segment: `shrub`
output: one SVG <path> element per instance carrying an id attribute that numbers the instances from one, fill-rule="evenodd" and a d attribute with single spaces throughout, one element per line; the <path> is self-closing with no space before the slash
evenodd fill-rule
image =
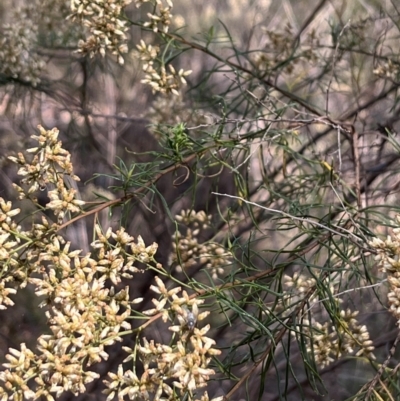
<path id="1" fill-rule="evenodd" d="M 4 193 L 0 201 L 0 306 L 3 317 L 2 346 L 8 349 L 0 376 L 1 400 L 46 399 L 93 396 L 97 399 L 179 400 L 294 399 L 393 399 L 397 398 L 398 289 L 399 222 L 396 194 L 398 163 L 398 11 L 394 3 L 384 8 L 369 3 L 321 2 L 310 10 L 308 2 L 286 2 L 282 9 L 267 1 L 192 2 L 108 0 L 39 0 L 14 7 L 5 2 L 0 53 L 0 78 L 3 100 L 1 167 L 15 187 L 3 175 Z M 28 330 L 17 330 L 24 322 L 13 309 L 33 318 Z M 30 303 L 32 292 L 39 301 Z"/>

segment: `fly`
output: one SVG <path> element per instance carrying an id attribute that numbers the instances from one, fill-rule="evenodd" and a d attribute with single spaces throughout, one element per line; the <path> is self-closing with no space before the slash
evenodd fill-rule
<path id="1" fill-rule="evenodd" d="M 196 304 L 194 304 L 191 311 L 186 307 L 188 306 L 182 306 L 183 313 L 182 317 L 183 319 L 183 323 L 188 327 L 189 331 L 193 331 L 196 325 L 197 321 L 198 309 Z"/>

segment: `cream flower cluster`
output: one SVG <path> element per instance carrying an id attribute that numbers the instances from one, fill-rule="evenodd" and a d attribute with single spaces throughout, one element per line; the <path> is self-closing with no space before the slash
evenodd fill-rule
<path id="1" fill-rule="evenodd" d="M 340 311 L 340 319 L 336 327 L 326 322 L 322 324 L 314 320 L 310 323 L 306 319 L 303 323 L 304 333 L 309 334 L 306 338 L 308 353 L 314 355 L 317 365 L 324 368 L 344 355 L 349 355 L 364 356 L 370 359 L 375 359 L 373 352 L 374 348 L 366 326 L 359 324 L 356 318 L 358 311 L 352 311 L 349 309 Z"/>
<path id="2" fill-rule="evenodd" d="M 388 300 L 389 310 L 397 320 L 397 323 L 400 327 L 400 215 L 397 215 L 394 223 L 398 226 L 392 230 L 392 235 L 387 236 L 386 240 L 382 240 L 376 237 L 368 243 L 377 251 L 376 261 L 377 260 L 382 271 L 386 273 L 389 286 Z"/>
<path id="3" fill-rule="evenodd" d="M 289 316 L 296 307 L 296 304 L 303 299 L 304 295 L 313 289 L 316 283 L 315 279 L 304 274 L 300 274 L 299 272 L 296 272 L 291 276 L 284 274 L 282 280 L 284 290 L 283 295 L 278 304 L 278 308 L 285 316 Z M 317 296 L 314 293 L 309 296 L 309 300 L 311 301 Z"/>
<path id="4" fill-rule="evenodd" d="M 185 270 L 196 265 L 202 265 L 209 270 L 213 279 L 216 279 L 226 271 L 226 267 L 232 265 L 232 254 L 218 243 L 208 241 L 203 243 L 199 242 L 198 238 L 202 229 L 206 229 L 209 227 L 211 216 L 207 216 L 204 211 L 196 212 L 192 210 L 183 210 L 180 215 L 175 216 L 176 221 L 186 228 L 184 233 L 178 231 L 173 235 L 172 240 L 173 251 L 170 256 L 170 264 L 177 264 L 177 271 Z"/>
<path id="5" fill-rule="evenodd" d="M 327 322 L 322 324 L 313 317 L 311 323 L 305 318 L 301 331 L 309 335 L 306 337 L 307 351 L 314 356 L 316 362 L 322 369 L 334 361 L 346 354 L 354 354 L 357 356 L 365 356 L 371 359 L 376 359 L 373 353 L 374 347 L 369 335 L 367 327 L 359 324 L 356 318 L 359 312 L 348 310 L 341 310 L 339 320 L 334 324 Z M 284 294 L 280 308 L 283 314 L 287 316 L 291 313 L 294 307 L 302 300 L 304 295 L 314 290 L 317 281 L 312 277 L 308 277 L 304 274 L 296 273 L 292 277 L 284 274 L 283 279 Z M 309 300 L 317 298 L 317 293 L 315 292 L 309 296 Z M 334 287 L 331 287 L 331 293 L 335 293 Z"/>
<path id="6" fill-rule="evenodd" d="M 28 162 L 23 154 L 19 153 L 17 157 L 9 157 L 9 159 L 19 165 L 18 175 L 25 177 L 21 181 L 22 186 L 13 183 L 14 188 L 19 192 L 19 199 L 30 198 L 38 189 L 43 190 L 48 189 L 48 195 L 52 202 L 47 204 L 47 208 L 52 210 L 57 217 L 60 224 L 67 212 L 74 213 L 80 211 L 80 208 L 85 202 L 76 198 L 76 190 L 67 186 L 66 177 L 77 182 L 79 178 L 73 174 L 70 153 L 61 147 L 61 143 L 58 139 L 58 129 L 46 130 L 39 125 L 40 135 L 31 137 L 38 141 L 38 146 L 27 150 L 27 152 L 33 154 L 32 160 Z"/>
<path id="7" fill-rule="evenodd" d="M 125 364 L 132 360 L 134 364 L 134 369 L 124 369 L 124 365 L 119 365 L 117 373 L 109 373 L 109 380 L 105 381 L 107 388 L 105 392 L 108 396 L 107 400 L 112 400 L 117 393 L 121 400 L 124 395 L 128 395 L 130 399 L 149 399 L 170 401 L 183 398 L 186 393 L 192 401 L 197 396 L 198 390 L 206 386 L 210 376 L 215 374 L 214 370 L 208 367 L 213 356 L 219 355 L 220 351 L 214 348 L 215 341 L 205 335 L 210 329 L 209 324 L 201 328 L 196 327 L 198 323 L 208 316 L 208 311 L 198 314 L 198 308 L 204 300 L 189 297 L 186 291 L 182 291 L 179 286 L 168 290 L 162 280 L 155 276 L 156 285 L 150 287 L 155 293 L 159 294 L 160 299 L 153 299 L 154 308 L 143 312 L 145 315 L 152 316 L 158 314 L 162 315 L 164 322 L 170 321 L 172 324 L 169 328 L 172 337 L 168 344 L 160 344 L 146 338 L 134 348 L 124 347 L 129 356 L 124 360 Z M 143 372 L 139 377 L 135 371 L 139 361 L 143 367 Z M 208 393 L 202 393 L 201 400 L 208 400 Z M 179 324 L 175 324 L 175 318 L 177 319 Z"/>
<path id="8" fill-rule="evenodd" d="M 28 82 L 35 86 L 40 82 L 40 76 L 45 66 L 45 62 L 41 58 L 34 50 L 36 44 L 39 28 L 38 22 L 36 17 L 37 13 L 35 9 L 36 4 L 31 4 L 22 8 L 18 8 L 15 12 L 11 23 L 6 24 L 1 28 L 0 45 L 0 73 L 23 81 Z"/>
<path id="9" fill-rule="evenodd" d="M 187 83 L 185 78 L 192 73 L 191 69 L 186 71 L 182 69 L 178 71 L 170 64 L 168 65 L 168 69 L 159 56 L 160 49 L 158 47 L 146 44 L 142 39 L 141 42 L 137 46 L 137 53 L 139 58 L 143 63 L 142 67 L 145 74 L 144 78 L 141 82 L 149 85 L 152 89 L 153 93 L 158 92 L 165 94 L 171 93 L 179 97 L 179 91 L 182 85 L 186 85 Z"/>
<path id="10" fill-rule="evenodd" d="M 68 18 L 78 22 L 87 29 L 86 39 L 78 42 L 78 51 L 84 54 L 89 54 L 92 58 L 96 53 L 105 56 L 106 52 L 116 55 L 120 64 L 124 64 L 123 54 L 128 52 L 128 20 L 123 14 L 125 7 L 130 4 L 133 0 L 71 0 L 71 14 Z M 159 47 L 147 44 L 142 40 L 137 46 L 137 55 L 143 63 L 143 69 L 145 76 L 142 82 L 151 86 L 153 92 L 158 92 L 166 94 L 172 93 L 178 96 L 180 87 L 186 84 L 185 78 L 192 72 L 181 69 L 177 72 L 170 63 L 167 67 L 160 54 Z M 134 0 L 136 7 L 141 7 L 143 3 L 152 3 L 152 12 L 147 13 L 148 20 L 143 23 L 143 28 L 150 29 L 154 32 L 162 34 L 168 32 L 172 19 L 171 11 L 173 7 L 172 1 L 168 0 Z"/>
<path id="11" fill-rule="evenodd" d="M 393 61 L 389 59 L 388 61 L 380 63 L 374 68 L 373 73 L 374 74 L 380 77 L 384 78 L 388 78 L 394 80 L 398 78 L 400 71 L 400 67 L 399 63 L 393 63 Z"/>
<path id="12" fill-rule="evenodd" d="M 78 38 L 82 36 L 81 26 L 65 20 L 69 14 L 71 0 L 31 0 L 23 2 L 13 2 L 11 14 L 4 25 L 0 27 L 0 74 L 28 83 L 35 86 L 41 81 L 41 76 L 46 67 L 46 62 L 38 51 L 41 47 L 64 46 L 76 46 Z"/>
<path id="13" fill-rule="evenodd" d="M 88 37 L 84 40 L 80 40 L 78 44 L 78 51 L 84 54 L 88 54 L 92 57 L 98 53 L 105 57 L 107 51 L 117 56 L 120 64 L 124 64 L 123 54 L 128 52 L 127 39 L 128 41 L 127 33 L 128 29 L 127 22 L 122 17 L 122 10 L 133 0 L 71 0 L 71 15 L 68 17 L 74 21 L 79 21 L 88 31 Z"/>
<path id="14" fill-rule="evenodd" d="M 172 19 L 172 15 L 170 12 L 173 7 L 173 4 L 171 0 L 165 0 L 165 5 L 162 0 L 157 0 L 153 1 L 149 0 L 140 0 L 135 2 L 138 8 L 141 4 L 145 2 L 150 2 L 154 4 L 153 12 L 147 14 L 149 21 L 144 23 L 144 27 L 151 28 L 155 33 L 160 31 L 165 33 L 168 32 L 170 24 Z"/>
<path id="15" fill-rule="evenodd" d="M 139 58 L 143 63 L 142 67 L 145 74 L 144 78 L 141 82 L 148 85 L 152 88 L 153 93 L 157 92 L 165 94 L 171 93 L 178 96 L 180 88 L 187 83 L 185 78 L 192 73 L 191 69 L 186 71 L 181 68 L 178 72 L 170 63 L 167 67 L 160 55 L 160 47 L 145 43 L 143 40 L 137 45 L 137 54 Z M 148 21 L 143 24 L 144 27 L 153 30 L 154 32 L 167 33 L 171 24 L 172 18 L 171 12 L 173 5 L 172 0 L 137 0 L 136 4 L 139 8 L 144 2 L 149 2 L 153 4 L 153 9 L 152 13 L 148 13 Z"/>
<path id="16" fill-rule="evenodd" d="M 131 273 L 139 271 L 132 264 L 137 261 L 151 260 L 157 248 L 155 244 L 145 247 L 140 237 L 137 242 L 122 229 L 114 233 L 110 229 L 103 235 L 100 227 L 95 227 L 98 237 L 92 244 L 95 253 L 81 256 L 81 250 L 70 251 L 70 243 L 56 233 L 57 225 L 51 225 L 44 216 L 40 223 L 34 223 L 30 231 L 23 231 L 12 218 L 19 213 L 19 209 L 12 209 L 11 203 L 0 199 L 0 243 L 1 267 L 0 286 L 1 308 L 14 304 L 8 296 L 16 292 L 16 288 L 6 288 L 10 283 L 22 287 L 29 283 L 34 285 L 36 295 L 45 297 L 43 304 L 47 309 L 46 314 L 51 333 L 39 336 L 36 354 L 22 344 L 19 350 L 12 348 L 6 358 L 9 362 L 4 364 L 5 370 L 0 373 L 0 381 L 4 383 L 0 390 L 0 399 L 29 399 L 43 396 L 50 400 L 66 391 L 71 391 L 75 394 L 85 391 L 85 385 L 99 376 L 85 368 L 108 357 L 103 347 L 121 340 L 120 331 L 131 329 L 127 320 L 131 313 L 131 305 L 138 303 L 142 299 L 130 299 L 128 286 L 118 292 L 105 286 L 108 280 L 115 284 L 120 283 L 122 277 L 131 277 Z M 47 189 L 51 200 L 47 207 L 58 216 L 67 211 L 80 211 L 81 202 L 76 203 L 71 192 L 65 197 L 64 178 L 77 179 L 74 175 L 69 153 L 62 148 L 57 129 L 49 130 L 39 127 L 40 134 L 32 137 L 38 142 L 38 146 L 27 151 L 34 155 L 29 163 L 22 153 L 10 159 L 20 166 L 18 173 L 23 177 L 23 187 L 17 186 L 20 196 L 34 201 L 34 192 L 40 189 Z M 56 189 L 48 189 L 55 185 Z"/>
<path id="17" fill-rule="evenodd" d="M 84 255 L 80 249 L 70 250 L 71 245 L 59 232 L 60 224 L 50 222 L 44 216 L 26 232 L 13 220 L 20 210 L 13 208 L 11 203 L 0 198 L 0 310 L 13 305 L 11 297 L 19 289 L 31 283 L 37 296 L 45 298 L 42 303 L 50 331 L 40 336 L 34 351 L 23 344 L 9 350 L 0 375 L 0 401 L 44 398 L 51 401 L 68 391 L 75 395 L 86 392 L 86 385 L 100 376 L 90 368 L 94 364 L 108 359 L 107 346 L 122 341 L 122 337 L 133 333 L 129 320 L 134 315 L 145 320 L 143 327 L 148 325 L 159 316 L 178 323 L 169 327 L 175 340 L 165 344 L 155 344 L 143 337 L 135 352 L 126 348 L 128 359 L 143 363 L 145 374 L 139 380 L 133 370 L 124 372 L 120 366 L 117 374 L 110 373 L 111 382 L 106 382 L 109 399 L 116 396 L 121 400 L 127 393 L 132 399 L 137 394 L 147 394 L 156 389 L 153 399 L 160 399 L 161 393 L 173 400 L 177 391 L 188 393 L 192 400 L 198 389 L 204 387 L 214 371 L 208 367 L 212 357 L 220 353 L 214 346 L 216 341 L 206 336 L 211 326 L 197 327 L 197 323 L 203 320 L 209 312 L 198 313 L 202 300 L 192 299 L 179 288 L 166 289 L 162 280 L 156 276 L 157 286 L 150 286 L 161 298 L 152 300 L 156 308 L 140 313 L 133 309 L 143 299 L 130 296 L 130 287 L 121 285 L 124 278 L 130 279 L 141 272 L 134 264 L 141 263 L 148 268 L 156 266 L 157 271 L 167 274 L 154 258 L 158 244 L 146 245 L 140 235 L 136 240 L 122 228 L 114 232 L 110 227 L 105 231 L 95 224 L 95 238 L 91 245 L 92 251 Z M 75 179 L 69 153 L 63 148 L 56 129 L 47 130 L 39 126 L 40 135 L 32 136 L 39 144 L 28 151 L 31 155 L 29 162 L 22 153 L 10 159 L 18 164 L 23 183 L 16 187 L 21 197 L 35 203 L 35 191 L 47 190 L 51 200 L 45 208 L 68 218 L 70 211 L 84 217 L 80 202 L 75 202 L 74 193 L 69 191 L 65 185 L 66 178 Z M 208 401 L 208 394 L 203 392 L 202 401 Z M 135 359 L 137 353 L 141 361 Z"/>
<path id="18" fill-rule="evenodd" d="M 135 244 L 132 238 L 122 230 L 113 234 L 110 229 L 106 236 L 102 236 L 92 244 L 96 252 L 84 256 L 80 256 L 81 250 L 69 251 L 69 243 L 62 245 L 64 241 L 61 236 L 44 232 L 51 238 L 36 258 L 37 252 L 27 250 L 27 258 L 31 260 L 33 270 L 40 278 L 28 277 L 27 281 L 35 286 L 35 291 L 38 296 L 45 296 L 46 314 L 51 333 L 39 336 L 36 354 L 22 343 L 20 351 L 12 348 L 6 358 L 9 362 L 3 365 L 7 369 L 0 373 L 0 380 L 5 384 L 0 389 L 0 399 L 35 399 L 43 396 L 50 401 L 69 390 L 76 395 L 86 391 L 85 385 L 100 376 L 88 369 L 92 365 L 108 358 L 105 347 L 121 340 L 121 330 L 130 330 L 131 326 L 127 321 L 131 314 L 131 306 L 141 302 L 142 298 L 130 299 L 128 286 L 116 292 L 113 287 L 107 289 L 106 284 L 107 279 L 118 284 L 123 276 L 132 277 L 128 272 L 139 271 L 131 264 L 143 257 L 144 252 L 140 244 Z M 155 247 L 150 245 L 147 257 L 152 258 Z M 111 245 L 106 239 L 112 237 L 115 243 Z M 34 387 L 29 383 L 35 381 Z"/>

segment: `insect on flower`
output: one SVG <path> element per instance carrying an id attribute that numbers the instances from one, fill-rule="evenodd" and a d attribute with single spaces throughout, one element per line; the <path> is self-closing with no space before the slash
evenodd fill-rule
<path id="1" fill-rule="evenodd" d="M 198 309 L 196 304 L 194 304 L 191 311 L 186 307 L 188 306 L 182 306 L 183 316 L 182 314 L 182 319 L 181 323 L 182 323 L 190 330 L 188 331 L 193 331 L 197 323 Z"/>

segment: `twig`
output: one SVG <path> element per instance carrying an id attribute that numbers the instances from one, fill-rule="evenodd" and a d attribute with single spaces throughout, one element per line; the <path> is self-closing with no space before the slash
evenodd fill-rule
<path id="1" fill-rule="evenodd" d="M 344 237 L 346 237 L 345 235 L 320 223 L 314 221 L 307 218 L 303 218 L 291 215 L 287 213 L 280 210 L 269 208 L 256 203 L 237 196 L 227 194 L 223 194 L 215 192 L 211 193 L 218 196 L 223 196 L 239 200 L 247 204 L 255 206 L 260 208 L 289 218 L 295 220 L 311 224 L 324 229 L 334 234 Z M 360 238 L 350 231 L 346 229 L 341 227 L 336 227 L 353 237 L 359 242 Z"/>
<path id="2" fill-rule="evenodd" d="M 304 307 L 308 301 L 309 297 L 313 295 L 314 289 L 310 289 L 302 301 L 298 306 L 292 313 L 284 324 L 282 328 L 277 335 L 271 342 L 262 355 L 259 360 L 255 362 L 251 369 L 249 369 L 246 373 L 232 388 L 223 398 L 224 401 L 228 401 L 231 397 L 241 386 L 250 376 L 254 371 L 267 357 L 270 353 L 273 347 L 280 342 L 285 334 L 289 329 L 290 324 L 292 323 L 294 318 Z"/>
<path id="3" fill-rule="evenodd" d="M 326 94 L 326 109 L 325 114 L 328 116 L 329 93 L 333 78 L 335 66 L 337 60 L 337 56 L 338 50 L 339 49 L 340 39 L 344 32 L 350 24 L 350 19 L 345 26 L 342 29 L 338 36 L 336 45 L 333 57 L 332 69 L 332 73 L 330 79 L 328 83 Z"/>
<path id="4" fill-rule="evenodd" d="M 208 48 L 196 43 L 191 42 L 175 34 L 169 33 L 164 33 L 162 34 L 190 47 L 205 53 L 217 60 L 239 71 L 252 75 L 255 75 L 252 71 L 245 67 L 239 64 L 237 64 L 229 60 L 225 59 L 209 50 Z M 266 79 L 262 79 L 261 82 L 277 91 L 291 100 L 299 104 L 311 113 L 318 116 L 322 116 L 322 114 L 316 109 L 307 103 L 301 98 L 296 95 L 281 88 L 275 84 L 271 81 Z"/>
<path id="5" fill-rule="evenodd" d="M 133 198 L 155 183 L 162 177 L 167 174 L 175 170 L 181 166 L 184 166 L 197 157 L 197 152 L 183 159 L 180 163 L 174 164 L 164 169 L 157 174 L 156 174 L 154 178 L 148 181 L 142 186 L 133 192 L 116 199 L 103 203 L 97 207 L 91 210 L 85 212 L 75 217 L 61 225 L 57 227 L 57 231 L 59 231 L 73 223 L 78 220 L 86 217 L 90 215 L 98 213 L 102 210 L 109 207 L 117 205 L 126 201 Z"/>
<path id="6" fill-rule="evenodd" d="M 353 126 L 350 127 L 352 127 L 353 149 L 354 153 L 355 175 L 355 184 L 357 199 L 357 204 L 359 208 L 360 210 L 362 206 L 361 203 L 361 197 L 360 176 L 360 160 L 358 144 L 358 134 L 356 130 L 355 130 Z"/>
<path id="7" fill-rule="evenodd" d="M 321 0 L 320 2 L 304 22 L 294 39 L 292 47 L 296 46 L 297 42 L 299 41 L 300 37 L 304 31 L 313 20 L 324 5 L 325 4 L 327 0 Z"/>
<path id="8" fill-rule="evenodd" d="M 348 289 L 336 294 L 332 294 L 331 296 L 317 301 L 312 304 L 311 305 L 305 312 L 305 313 L 309 312 L 312 308 L 322 302 L 330 300 L 332 298 L 337 298 L 344 294 L 356 291 L 361 290 L 372 288 L 379 286 L 388 281 L 385 279 L 377 283 L 366 286 L 359 287 L 355 288 L 352 288 Z"/>
<path id="9" fill-rule="evenodd" d="M 373 379 L 371 380 L 369 386 L 368 384 L 368 389 L 366 399 L 368 399 L 377 382 L 381 380 L 381 377 L 388 364 L 390 360 L 393 356 L 396 350 L 397 344 L 399 343 L 400 339 L 400 330 L 389 352 L 389 354 L 387 358 L 383 364 L 381 366 L 379 370 Z"/>

